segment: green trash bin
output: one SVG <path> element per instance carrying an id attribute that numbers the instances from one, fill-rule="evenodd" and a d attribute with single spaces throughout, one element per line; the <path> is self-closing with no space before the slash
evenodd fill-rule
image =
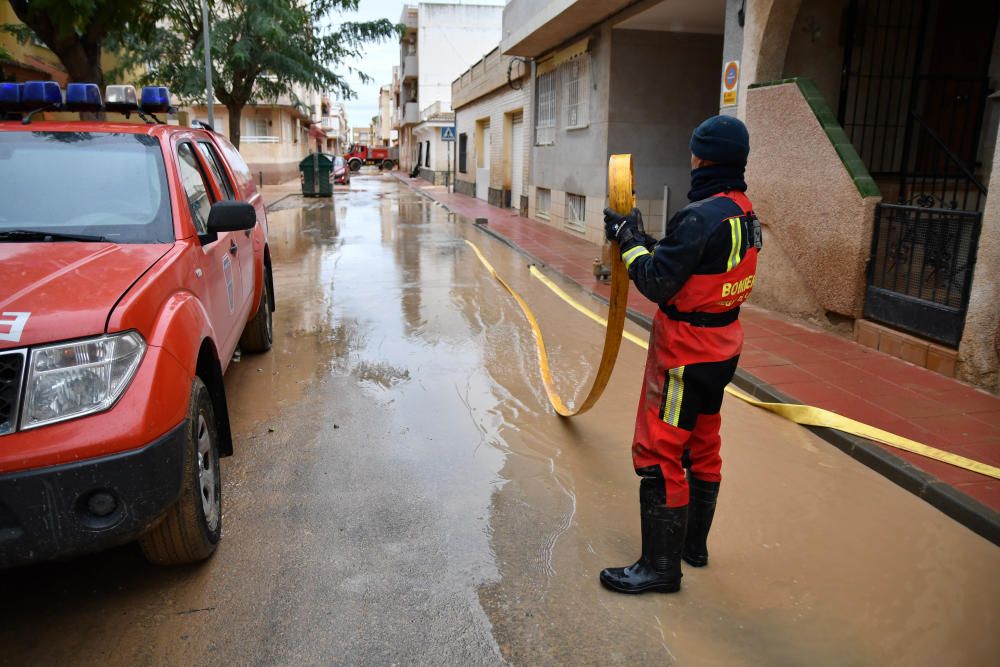
<path id="1" fill-rule="evenodd" d="M 333 196 L 334 156 L 323 153 L 312 153 L 300 162 L 299 167 L 303 196 L 317 197 L 322 196 Z"/>

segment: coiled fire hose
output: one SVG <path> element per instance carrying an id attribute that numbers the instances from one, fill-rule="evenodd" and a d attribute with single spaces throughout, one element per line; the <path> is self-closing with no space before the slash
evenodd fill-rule
<path id="1" fill-rule="evenodd" d="M 616 242 L 612 242 L 610 300 L 603 350 L 595 378 L 587 395 L 579 407 L 571 408 L 563 401 L 556 390 L 544 341 L 535 316 L 519 294 L 500 276 L 472 241 L 466 241 L 490 273 L 517 302 L 529 323 L 535 339 L 538 363 L 547 397 L 557 414 L 563 417 L 571 417 L 586 412 L 596 404 L 610 380 L 622 341 L 626 316 L 629 285 L 629 277 Z M 634 207 L 632 155 L 612 155 L 609 162 L 609 188 L 611 208 L 622 215 L 628 213 Z"/>
<path id="2" fill-rule="evenodd" d="M 598 401 L 610 378 L 623 338 L 645 349 L 649 347 L 646 341 L 624 330 L 627 304 L 629 278 L 616 243 L 612 242 L 611 295 L 608 318 L 603 318 L 574 299 L 534 266 L 530 267 L 530 273 L 569 305 L 592 320 L 606 327 L 604 347 L 596 376 L 587 396 L 578 409 L 569 408 L 556 391 L 540 327 L 531 309 L 519 294 L 500 276 L 475 244 L 466 240 L 484 266 L 517 302 L 530 325 L 535 339 L 539 366 L 548 399 L 557 413 L 566 418 L 588 411 Z M 917 442 L 821 408 L 805 405 L 777 403 L 760 401 L 731 385 L 726 387 L 726 392 L 753 406 L 764 409 L 800 425 L 831 428 L 1000 480 L 1000 468 Z M 634 206 L 632 157 L 627 155 L 612 155 L 609 164 L 609 196 L 611 208 L 621 214 L 628 213 Z"/>

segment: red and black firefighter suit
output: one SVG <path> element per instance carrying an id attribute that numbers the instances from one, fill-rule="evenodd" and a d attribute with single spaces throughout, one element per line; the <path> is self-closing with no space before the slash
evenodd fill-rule
<path id="1" fill-rule="evenodd" d="M 643 231 L 637 209 L 628 216 L 608 215 L 632 280 L 643 295 L 660 305 L 653 323 L 632 448 L 634 469 L 641 478 L 640 489 L 643 551 L 639 562 L 627 568 L 608 568 L 601 573 L 602 583 L 619 592 L 677 591 L 681 582 L 680 557 L 694 567 L 708 564 L 706 540 L 714 513 L 720 480 L 720 409 L 725 388 L 735 373 L 744 335 L 738 319 L 740 306 L 749 295 L 754 283 L 762 235 L 742 178 L 743 168 L 714 165 L 693 171 L 692 203 L 670 219 L 665 238 L 654 244 Z"/>

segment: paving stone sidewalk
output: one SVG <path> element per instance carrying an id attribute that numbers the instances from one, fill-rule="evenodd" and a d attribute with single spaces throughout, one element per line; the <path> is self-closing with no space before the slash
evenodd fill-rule
<path id="1" fill-rule="evenodd" d="M 994 466 L 1000 466 L 1000 397 L 884 354 L 827 331 L 755 306 L 745 306 L 740 317 L 747 337 L 739 366 L 756 378 L 798 402 L 821 407 L 908 438 Z M 605 299 L 611 294 L 607 285 L 597 281 L 592 272 L 593 260 L 600 255 L 600 248 L 582 238 L 471 197 L 450 192 L 445 188 L 393 171 L 392 176 L 435 199 L 455 213 L 468 219 L 487 218 L 489 231 L 504 238 L 548 267 Z M 1000 511 L 1000 481 L 884 445 L 888 451 L 996 511 Z M 629 299 L 629 308 L 638 319 L 653 317 L 657 307 L 632 288 Z"/>

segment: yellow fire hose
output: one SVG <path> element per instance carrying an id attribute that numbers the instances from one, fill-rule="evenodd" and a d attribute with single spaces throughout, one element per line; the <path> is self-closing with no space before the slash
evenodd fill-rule
<path id="1" fill-rule="evenodd" d="M 530 266 L 530 273 L 569 305 L 606 329 L 605 342 L 596 377 L 587 396 L 578 409 L 569 409 L 556 390 L 542 334 L 533 312 L 520 295 L 500 276 L 473 242 L 466 240 L 484 266 L 517 302 L 531 327 L 535 339 L 539 367 L 548 399 L 559 416 L 568 417 L 588 411 L 599 399 L 610 378 L 623 337 L 644 349 L 649 349 L 646 341 L 624 330 L 629 278 L 616 243 L 612 243 L 611 295 L 608 319 L 603 318 L 574 299 L 534 266 Z M 767 410 L 798 424 L 831 428 L 942 462 L 1000 480 L 999 468 L 926 445 L 854 420 L 824 409 L 805 405 L 763 402 L 730 385 L 726 389 L 727 393 L 753 406 Z M 612 155 L 609 164 L 609 189 L 611 208 L 620 213 L 627 213 L 634 205 L 632 155 Z"/>

